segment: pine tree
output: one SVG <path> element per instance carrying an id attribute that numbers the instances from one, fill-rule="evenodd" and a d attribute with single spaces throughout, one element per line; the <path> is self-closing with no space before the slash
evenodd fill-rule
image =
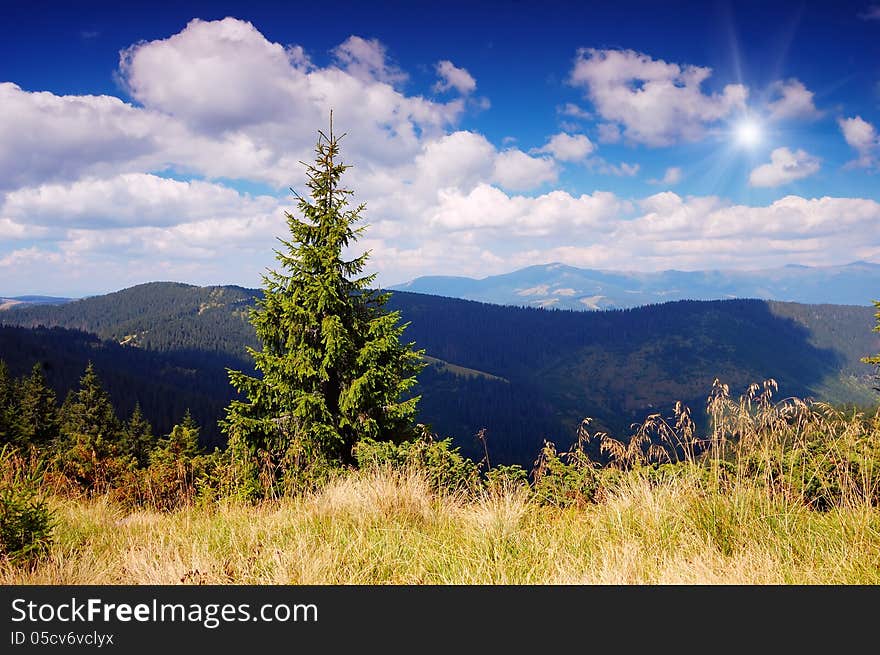
<path id="1" fill-rule="evenodd" d="M 110 488 L 118 478 L 135 464 L 133 459 L 124 455 L 123 432 L 108 395 L 104 390 L 91 362 L 89 362 L 77 391 L 70 391 L 62 404 L 60 437 L 57 446 L 57 462 L 68 479 L 93 492 L 103 492 Z"/>
<path id="2" fill-rule="evenodd" d="M 171 432 L 160 439 L 157 445 L 150 455 L 150 464 L 169 466 L 184 463 L 201 454 L 201 450 L 198 444 L 198 429 L 179 424 L 174 426 Z"/>
<path id="3" fill-rule="evenodd" d="M 197 423 L 191 413 L 190 409 L 187 408 L 182 419 L 180 423 L 181 426 L 188 429 L 192 431 L 198 436 L 200 429 Z"/>
<path id="4" fill-rule="evenodd" d="M 353 192 L 340 186 L 340 177 L 349 166 L 339 163 L 339 138 L 332 133 L 332 112 L 329 137 L 319 130 L 315 164 L 306 165 L 310 199 L 297 196 L 300 218 L 285 212 L 290 234 L 274 252 L 281 268 L 263 276 L 263 294 L 249 316 L 261 344 L 261 350 L 248 349 L 260 374 L 257 378 L 238 371 L 229 371 L 231 384 L 248 399 L 233 401 L 221 426 L 229 436 L 231 446 L 273 458 L 283 471 L 322 459 L 333 464 L 353 464 L 352 448 L 359 439 L 400 440 L 410 437 L 418 397 L 405 398 L 422 366 L 421 351 L 415 351 L 412 343 L 400 343 L 406 324 L 399 324 L 400 314 L 385 309 L 389 294 L 370 289 L 376 275 L 363 275 L 369 252 L 347 260 L 343 254 L 363 233 L 365 226 L 356 226 L 365 205 L 349 208 L 349 198 Z"/>
<path id="5" fill-rule="evenodd" d="M 79 391 L 68 394 L 62 407 L 61 430 L 64 436 L 74 440 L 91 449 L 100 457 L 119 454 L 120 425 L 107 392 L 104 389 L 90 361 L 80 381 Z"/>
<path id="6" fill-rule="evenodd" d="M 48 387 L 40 363 L 35 363 L 32 369 L 31 375 L 23 379 L 20 384 L 18 408 L 18 439 L 23 445 L 46 446 L 58 436 L 58 412 L 55 393 Z"/>
<path id="7" fill-rule="evenodd" d="M 123 435 L 123 449 L 126 454 L 134 458 L 139 466 L 146 466 L 149 462 L 149 453 L 156 445 L 156 438 L 153 433 L 151 425 L 143 415 L 138 401 L 125 427 Z"/>

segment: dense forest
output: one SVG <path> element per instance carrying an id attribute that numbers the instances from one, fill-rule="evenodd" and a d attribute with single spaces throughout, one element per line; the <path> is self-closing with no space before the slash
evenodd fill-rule
<path id="1" fill-rule="evenodd" d="M 0 327 L 0 359 L 7 365 L 12 377 L 21 378 L 30 374 L 33 365 L 39 365 L 47 385 L 53 391 L 60 405 L 70 391 L 75 390 L 87 366 L 91 362 L 119 417 L 129 417 L 138 403 L 154 428 L 161 433 L 167 433 L 189 410 L 196 422 L 204 426 L 201 443 L 208 448 L 224 445 L 215 424 L 234 393 L 228 386 L 224 365 L 229 358 L 220 356 L 214 361 L 204 357 L 190 359 L 187 352 L 162 353 L 121 346 L 111 340 L 104 340 L 85 332 L 56 327 L 30 329 L 6 325 Z"/>
<path id="2" fill-rule="evenodd" d="M 510 307 L 395 291 L 389 304 L 409 325 L 404 335 L 433 358 L 419 376 L 419 418 L 441 434 L 454 436 L 463 453 L 479 459 L 483 449 L 474 434 L 484 427 L 493 461 L 531 464 L 544 439 L 569 444 L 582 417 L 593 417 L 597 427 L 620 435 L 651 411 L 669 412 L 677 399 L 690 405 L 699 423 L 707 393 L 717 376 L 739 393 L 751 382 L 773 377 L 784 395 L 810 396 L 838 403 L 872 403 L 872 369 L 858 359 L 880 350 L 880 335 L 872 331 L 873 311 L 868 307 L 782 303 L 750 300 L 682 301 L 625 310 L 590 313 Z M 121 416 L 128 416 L 137 401 L 158 432 L 167 432 L 188 408 L 201 427 L 201 440 L 207 446 L 224 443 L 215 423 L 233 395 L 225 368 L 247 369 L 252 365 L 244 347 L 258 345 L 246 315 L 260 291 L 236 287 L 200 287 L 175 283 L 153 283 L 57 306 L 17 306 L 0 314 L 0 354 L 16 377 L 27 374 L 36 361 L 43 363 L 48 383 L 62 400 L 91 360 Z"/>

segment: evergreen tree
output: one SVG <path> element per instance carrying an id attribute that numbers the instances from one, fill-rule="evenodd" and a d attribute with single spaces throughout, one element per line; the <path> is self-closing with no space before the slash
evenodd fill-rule
<path id="1" fill-rule="evenodd" d="M 181 421 L 180 425 L 183 427 L 193 431 L 198 436 L 200 429 L 197 423 L 193 417 L 189 408 L 187 408 Z"/>
<path id="2" fill-rule="evenodd" d="M 363 275 L 369 252 L 347 260 L 343 253 L 360 237 L 366 227 L 357 225 L 365 205 L 349 208 L 349 198 L 353 192 L 340 186 L 340 178 L 348 167 L 339 162 L 339 139 L 332 132 L 332 113 L 329 137 L 319 130 L 315 164 L 306 166 L 310 199 L 297 196 L 300 218 L 285 212 L 290 235 L 275 252 L 280 268 L 263 276 L 263 294 L 249 315 L 262 349 L 248 349 L 260 374 L 257 378 L 240 371 L 230 371 L 231 384 L 248 399 L 232 401 L 222 425 L 233 447 L 272 458 L 283 470 L 321 459 L 334 463 L 353 463 L 352 448 L 359 439 L 400 440 L 410 436 L 418 397 L 404 398 L 422 367 L 421 352 L 399 341 L 406 326 L 399 324 L 399 312 L 389 312 L 384 306 L 390 295 L 370 289 L 376 275 Z"/>
<path id="3" fill-rule="evenodd" d="M 20 384 L 18 408 L 18 439 L 23 445 L 46 446 L 58 436 L 58 412 L 55 393 L 48 387 L 40 363 L 35 363 L 30 375 L 22 380 Z"/>
<path id="4" fill-rule="evenodd" d="M 123 435 L 123 448 L 126 454 L 134 458 L 139 466 L 146 466 L 149 462 L 149 453 L 156 445 L 156 438 L 153 434 L 152 427 L 143 415 L 138 401 L 125 427 Z"/>
<path id="5" fill-rule="evenodd" d="M 103 387 L 90 361 L 80 381 L 79 391 L 69 394 L 62 407 L 61 429 L 64 436 L 90 448 L 100 457 L 118 454 L 119 448 L 120 425 L 108 395 Z"/>
<path id="6" fill-rule="evenodd" d="M 198 443 L 198 430 L 179 424 L 173 427 L 171 433 L 161 438 L 155 448 L 150 455 L 150 463 L 154 465 L 168 466 L 186 463 L 201 453 Z"/>
<path id="7" fill-rule="evenodd" d="M 18 433 L 15 421 L 17 414 L 17 397 L 15 385 L 15 381 L 10 374 L 6 362 L 0 359 L 0 445 L 8 443 L 16 443 L 18 440 Z"/>

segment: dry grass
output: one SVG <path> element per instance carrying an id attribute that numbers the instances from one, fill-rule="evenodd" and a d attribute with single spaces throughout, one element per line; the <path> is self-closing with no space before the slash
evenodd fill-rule
<path id="1" fill-rule="evenodd" d="M 128 509 L 112 495 L 71 496 L 64 487 L 45 485 L 58 518 L 50 553 L 29 569 L 0 562 L 0 584 L 850 584 L 880 584 L 880 411 L 868 416 L 798 399 L 772 400 L 777 386 L 771 379 L 735 400 L 717 381 L 706 403 L 712 421 L 708 435 L 698 437 L 688 409 L 678 405 L 671 420 L 651 414 L 627 442 L 588 432 L 585 420 L 572 451 L 558 455 L 549 443 L 532 487 L 509 480 L 477 490 L 472 484 L 438 484 L 438 480 L 464 475 L 469 470 L 442 448 L 418 465 L 369 464 L 363 471 L 339 474 L 315 492 L 252 504 L 185 496 L 180 508 L 167 511 Z M 38 459 L 8 458 L 0 482 L 9 485 L 16 469 L 40 471 Z M 600 473 L 588 459 L 582 446 L 597 438 L 611 462 Z"/>
<path id="2" fill-rule="evenodd" d="M 58 520 L 55 543 L 49 557 L 32 569 L 0 568 L 2 584 L 569 584 L 880 584 L 880 509 L 862 504 L 819 512 L 743 482 L 724 493 L 707 493 L 695 476 L 684 475 L 659 484 L 633 472 L 602 503 L 569 509 L 534 504 L 522 486 L 471 497 L 437 495 L 419 474 L 377 470 L 339 478 L 320 491 L 304 497 L 251 505 L 228 503 L 182 509 L 167 513 L 139 510 L 128 513 L 103 498 L 87 500 L 55 499 Z"/>

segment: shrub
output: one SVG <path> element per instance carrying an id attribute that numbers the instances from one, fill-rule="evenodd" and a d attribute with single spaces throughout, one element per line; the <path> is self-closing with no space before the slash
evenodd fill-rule
<path id="1" fill-rule="evenodd" d="M 359 441 L 355 448 L 354 453 L 358 466 L 364 468 L 388 466 L 396 470 L 414 468 L 425 474 L 430 484 L 435 490 L 451 493 L 461 491 L 469 492 L 478 489 L 481 485 L 478 465 L 471 460 L 461 455 L 458 447 L 453 447 L 451 438 L 436 440 L 430 434 L 417 439 L 397 444 L 385 441 L 377 441 L 369 438 Z"/>
<path id="2" fill-rule="evenodd" d="M 489 490 L 495 490 L 499 491 L 521 486 L 528 486 L 528 474 L 526 470 L 518 464 L 512 465 L 497 465 L 486 471 L 486 478 L 485 482 L 486 486 Z"/>
<path id="3" fill-rule="evenodd" d="M 596 501 L 601 486 L 599 473 L 595 466 L 583 449 L 580 442 L 570 450 L 561 454 L 557 452 L 554 444 L 548 441 L 544 445 L 533 470 L 533 492 L 537 500 L 542 503 L 560 506 L 585 505 Z"/>
<path id="4" fill-rule="evenodd" d="M 0 556 L 15 565 L 29 564 L 44 554 L 52 543 L 53 515 L 39 489 L 40 468 L 28 465 L 20 454 L 6 445 L 0 452 L 0 465 L 2 469 L 0 480 Z"/>
<path id="5" fill-rule="evenodd" d="M 149 453 L 149 466 L 142 468 L 131 467 L 118 473 L 107 492 L 110 499 L 129 507 L 145 506 L 162 511 L 168 511 L 187 505 L 218 498 L 228 490 L 222 484 L 228 480 L 223 474 L 225 460 L 221 452 L 216 450 L 210 454 L 203 453 L 198 444 L 198 428 L 176 425 Z"/>
<path id="6" fill-rule="evenodd" d="M 120 486 L 121 481 L 129 479 L 129 474 L 136 468 L 136 461 L 131 457 L 120 454 L 115 444 L 84 434 L 77 433 L 69 435 L 65 443 L 59 449 L 52 463 L 54 471 L 75 487 L 89 494 L 99 495 Z"/>

